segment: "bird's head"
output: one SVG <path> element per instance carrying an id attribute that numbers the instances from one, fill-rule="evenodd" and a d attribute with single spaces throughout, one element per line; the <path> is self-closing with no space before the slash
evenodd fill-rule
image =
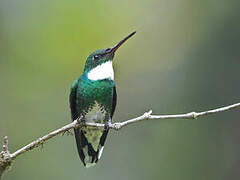
<path id="1" fill-rule="evenodd" d="M 97 76 L 101 77 L 101 73 L 103 76 L 105 72 L 106 74 L 106 71 L 111 71 L 109 70 L 110 66 L 112 69 L 112 63 L 116 50 L 128 39 L 136 33 L 135 31 L 129 35 L 122 40 L 113 47 L 105 49 L 100 49 L 95 51 L 91 54 L 88 57 L 86 61 L 84 71 L 87 72 L 88 72 L 88 76 L 90 76 L 90 79 L 97 79 L 93 77 L 93 76 L 97 77 Z M 96 78 L 98 79 L 100 78 Z"/>

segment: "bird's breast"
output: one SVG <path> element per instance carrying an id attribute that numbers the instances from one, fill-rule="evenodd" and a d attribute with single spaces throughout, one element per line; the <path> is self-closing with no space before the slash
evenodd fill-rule
<path id="1" fill-rule="evenodd" d="M 107 112 L 103 106 L 99 103 L 96 100 L 88 109 L 85 113 L 85 118 L 86 122 L 93 123 L 105 123 L 106 116 Z"/>

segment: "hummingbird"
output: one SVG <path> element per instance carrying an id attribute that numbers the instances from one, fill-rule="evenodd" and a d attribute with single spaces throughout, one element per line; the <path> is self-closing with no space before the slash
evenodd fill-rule
<path id="1" fill-rule="evenodd" d="M 113 60 L 115 53 L 120 46 L 136 33 L 136 31 L 134 31 L 114 46 L 110 48 L 104 49 L 100 49 L 95 51 L 89 55 L 86 61 L 83 74 L 77 79 L 73 82 L 70 90 L 69 103 L 70 101 L 71 117 L 73 121 L 80 118 L 83 125 L 87 122 L 90 123 L 100 123 L 104 124 L 104 127 L 97 127 L 83 126 L 74 130 L 75 137 L 79 156 L 82 162 L 85 167 L 90 167 L 96 164 L 100 158 L 102 154 L 104 146 L 105 141 L 109 130 L 109 125 L 112 121 L 112 118 L 115 110 L 117 99 L 116 86 L 115 86 L 113 66 Z"/>

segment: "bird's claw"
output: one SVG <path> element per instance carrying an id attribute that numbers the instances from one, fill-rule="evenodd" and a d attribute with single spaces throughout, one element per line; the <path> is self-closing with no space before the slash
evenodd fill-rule
<path id="1" fill-rule="evenodd" d="M 105 122 L 104 129 L 105 130 L 109 130 L 110 124 L 112 123 L 108 122 L 106 124 Z"/>
<path id="2" fill-rule="evenodd" d="M 84 116 L 80 116 L 77 120 L 81 128 L 82 127 L 86 127 L 87 126 L 86 123 L 86 118 L 85 120 Z"/>
<path id="3" fill-rule="evenodd" d="M 82 128 L 83 127 L 87 127 L 86 122 L 85 118 L 84 120 L 83 118 L 80 124 Z"/>

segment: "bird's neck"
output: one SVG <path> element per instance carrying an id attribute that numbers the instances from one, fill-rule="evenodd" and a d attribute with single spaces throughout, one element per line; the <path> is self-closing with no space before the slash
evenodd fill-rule
<path id="1" fill-rule="evenodd" d="M 114 80 L 114 73 L 112 63 L 112 61 L 108 61 L 104 63 L 100 65 L 99 65 L 92 69 L 88 72 L 87 73 L 88 80 L 89 79 L 93 81 L 101 80 L 106 79 Z"/>

